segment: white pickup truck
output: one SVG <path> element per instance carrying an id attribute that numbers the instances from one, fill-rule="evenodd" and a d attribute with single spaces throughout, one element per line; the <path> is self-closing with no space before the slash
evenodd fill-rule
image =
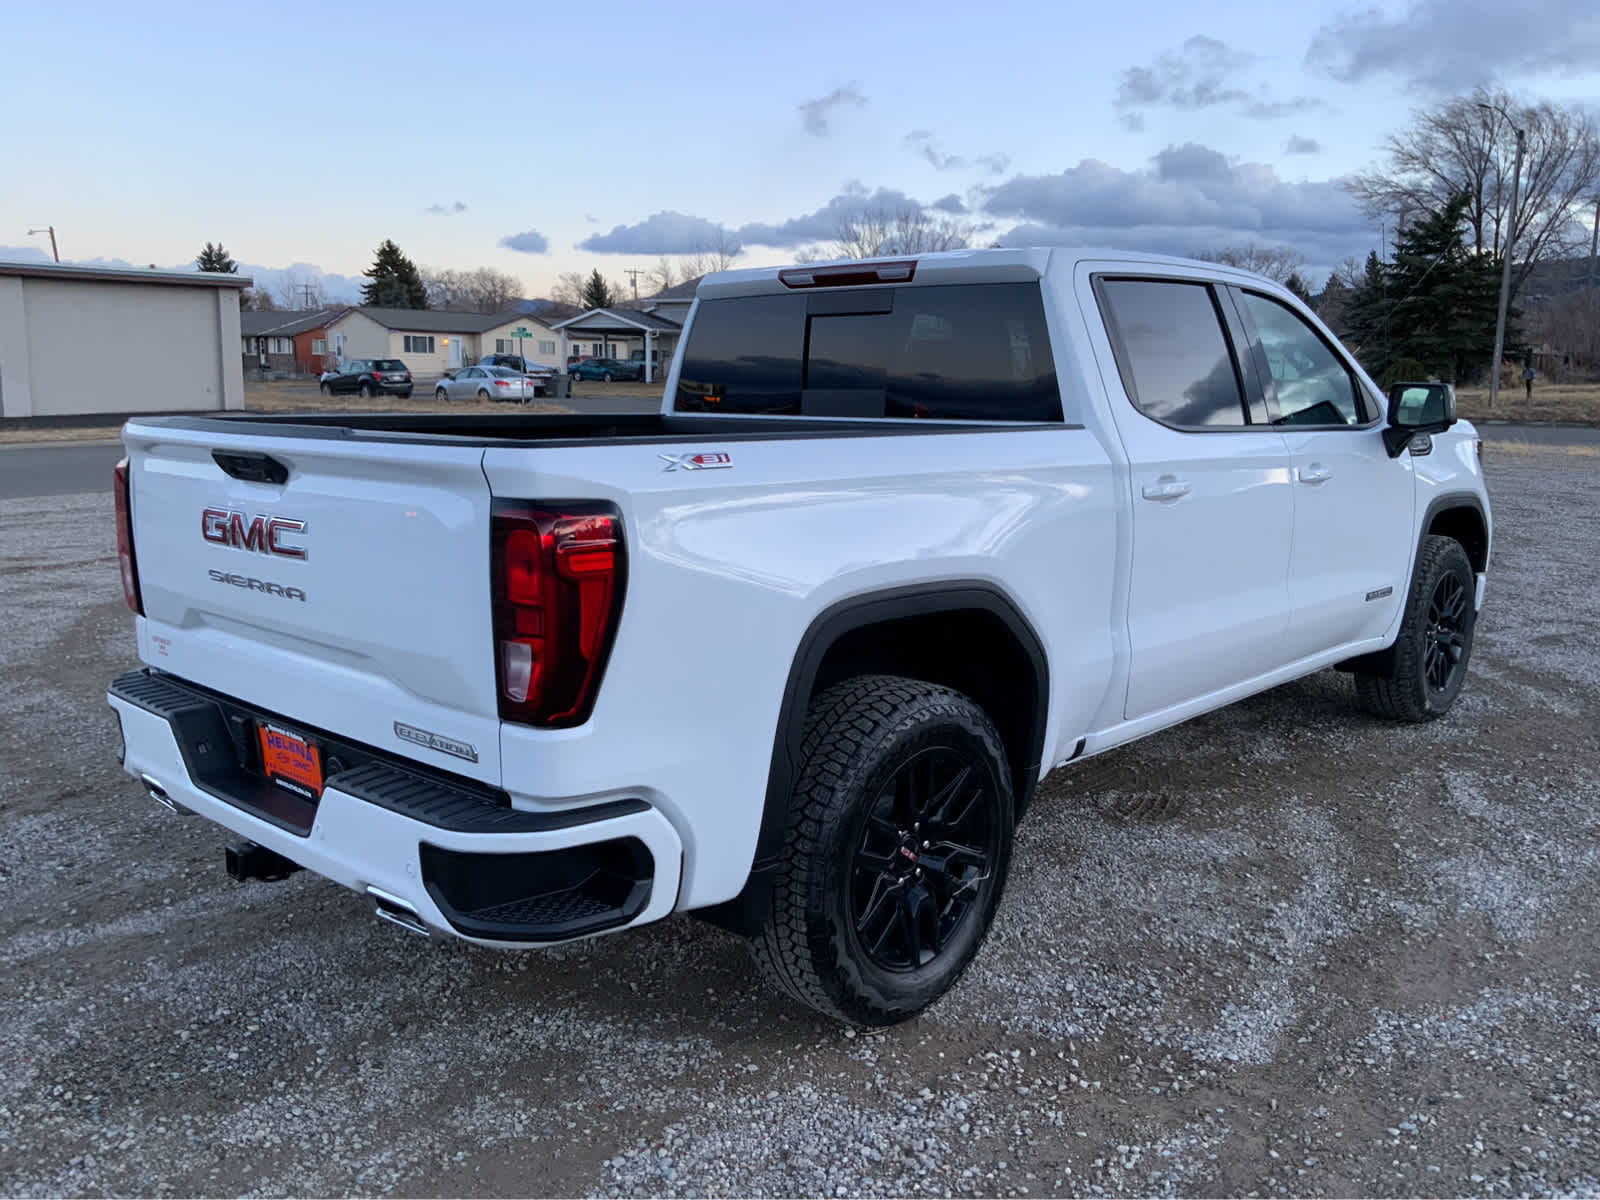
<path id="1" fill-rule="evenodd" d="M 494 946 L 526 947 L 638 926 L 687 910 L 749 935 L 766 975 L 795 998 L 858 1024 L 887 1024 L 913 1015 L 948 989 L 974 956 L 1001 901 L 1016 825 L 1045 773 L 1310 672 L 1345 668 L 1362 709 L 1412 722 L 1445 714 L 1463 684 L 1489 560 L 1491 527 L 1477 437 L 1442 384 L 1400 385 L 1386 398 L 1303 304 L 1263 278 L 1211 264 L 1083 251 L 1018 249 L 716 274 L 702 282 L 657 415 L 356 414 L 133 419 L 116 490 L 122 573 L 144 667 L 111 685 L 126 770 L 165 806 L 207 817 L 246 839 L 228 852 L 236 878 L 275 878 L 301 866 L 368 895 L 385 919 Z"/>

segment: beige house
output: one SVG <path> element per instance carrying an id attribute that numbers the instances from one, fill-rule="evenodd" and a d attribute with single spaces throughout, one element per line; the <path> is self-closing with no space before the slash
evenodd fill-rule
<path id="1" fill-rule="evenodd" d="M 396 358 L 402 360 L 414 375 L 427 378 L 470 364 L 490 353 L 518 353 L 513 330 L 525 328 L 536 337 L 523 339 L 523 355 L 538 362 L 559 367 L 559 334 L 535 318 L 521 313 L 486 314 L 463 312 L 366 307 L 351 308 L 327 325 L 330 352 L 340 361 L 356 358 Z"/>
<path id="2" fill-rule="evenodd" d="M 215 411 L 244 408 L 239 297 L 252 279 L 233 274 L 95 267 L 39 262 L 0 262 L 0 418 L 43 418 L 95 414 Z"/>

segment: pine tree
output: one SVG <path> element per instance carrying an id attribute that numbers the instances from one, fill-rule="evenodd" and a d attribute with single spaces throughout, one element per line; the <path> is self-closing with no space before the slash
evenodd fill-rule
<path id="1" fill-rule="evenodd" d="M 1397 238 L 1394 261 L 1387 269 L 1394 356 L 1406 355 L 1424 364 L 1432 375 L 1459 383 L 1473 361 L 1492 342 L 1497 313 L 1498 277 L 1495 257 L 1470 252 L 1463 240 L 1470 197 L 1465 192 L 1403 230 Z"/>
<path id="2" fill-rule="evenodd" d="M 1284 283 L 1284 287 L 1308 306 L 1312 305 L 1312 297 L 1308 287 L 1297 271 L 1292 271 Z"/>
<path id="3" fill-rule="evenodd" d="M 373 265 L 362 273 L 371 281 L 362 288 L 363 304 L 378 307 L 424 309 L 428 307 L 426 286 L 417 267 L 391 239 L 385 239 L 377 249 Z"/>
<path id="4" fill-rule="evenodd" d="M 1347 331 L 1346 340 L 1370 375 L 1377 378 L 1393 356 L 1390 351 L 1389 294 L 1385 266 L 1374 250 L 1369 254 L 1362 277 L 1349 296 L 1344 315 Z"/>
<path id="5" fill-rule="evenodd" d="M 585 281 L 582 294 L 582 306 L 588 310 L 610 307 L 614 302 L 614 298 L 608 285 L 598 268 L 595 268 L 589 278 Z"/>
<path id="6" fill-rule="evenodd" d="M 220 243 L 214 244 L 208 241 L 195 260 L 197 269 L 202 272 L 221 273 L 237 273 L 237 264 Z"/>

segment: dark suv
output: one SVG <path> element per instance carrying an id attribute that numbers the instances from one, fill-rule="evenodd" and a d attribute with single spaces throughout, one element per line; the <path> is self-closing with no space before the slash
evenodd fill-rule
<path id="1" fill-rule="evenodd" d="M 365 399 L 378 394 L 395 395 L 404 398 L 411 396 L 413 388 L 412 375 L 403 362 L 396 359 L 352 359 L 346 361 L 342 370 L 323 380 L 320 385 L 321 394 L 358 393 Z"/>

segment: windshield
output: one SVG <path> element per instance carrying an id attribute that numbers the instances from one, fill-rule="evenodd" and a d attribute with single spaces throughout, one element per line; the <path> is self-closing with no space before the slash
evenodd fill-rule
<path id="1" fill-rule="evenodd" d="M 403 371 L 406 369 L 403 361 L 392 359 L 374 360 L 373 369 L 380 371 Z"/>

